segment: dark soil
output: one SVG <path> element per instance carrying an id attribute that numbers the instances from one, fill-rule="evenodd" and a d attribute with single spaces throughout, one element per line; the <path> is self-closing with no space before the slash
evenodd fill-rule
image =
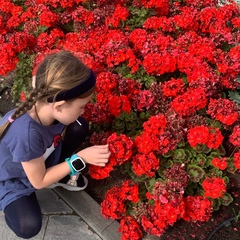
<path id="1" fill-rule="evenodd" d="M 211 218 L 208 222 L 200 223 L 199 222 L 193 223 L 189 223 L 181 220 L 176 223 L 173 227 L 169 227 L 165 233 L 159 238 L 155 238 L 153 239 L 166 240 L 189 240 L 193 239 L 200 240 L 240 240 L 240 217 L 238 221 L 227 221 L 233 218 L 238 214 L 240 215 L 240 174 L 238 173 L 234 175 L 230 175 L 231 181 L 228 192 L 232 194 L 234 200 L 228 207 L 222 206 L 219 211 L 214 212 Z M 102 180 L 96 180 L 91 178 L 87 175 L 89 182 L 86 192 L 96 201 L 100 204 L 102 202 L 107 191 L 109 189 L 116 185 L 121 185 L 121 183 L 126 177 L 118 169 L 112 172 L 111 176 L 106 179 Z M 5 91 L 0 97 L 0 114 L 4 114 L 15 106 L 11 99 L 9 91 Z M 217 232 L 211 237 L 208 236 L 215 231 Z M 0 85 L 0 94 L 3 86 Z M 0 79 L 1 82 L 1 76 Z"/>

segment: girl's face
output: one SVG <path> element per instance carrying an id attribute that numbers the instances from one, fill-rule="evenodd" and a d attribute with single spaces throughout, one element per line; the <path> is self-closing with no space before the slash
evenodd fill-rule
<path id="1" fill-rule="evenodd" d="M 92 93 L 91 95 L 85 98 L 78 98 L 72 101 L 64 101 L 64 103 L 56 107 L 57 111 L 56 115 L 56 119 L 62 123 L 66 125 L 68 125 L 73 122 L 81 115 L 84 113 L 84 109 L 87 104 L 91 99 L 93 95 Z"/>

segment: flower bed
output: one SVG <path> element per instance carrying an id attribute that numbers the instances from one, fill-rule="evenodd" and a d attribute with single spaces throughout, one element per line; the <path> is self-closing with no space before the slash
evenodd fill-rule
<path id="1" fill-rule="evenodd" d="M 90 144 L 108 144 L 112 153 L 108 164 L 103 168 L 90 166 L 89 171 L 92 178 L 99 179 L 107 179 L 117 168 L 123 172 L 127 179 L 109 190 L 101 204 L 102 213 L 105 217 L 120 220 L 122 239 L 141 239 L 145 233 L 160 236 L 170 227 L 181 221 L 197 223 L 209 221 L 212 214 L 222 206 L 227 206 L 236 198 L 229 189 L 231 183 L 229 175 L 239 175 L 240 163 L 240 98 L 239 94 L 240 54 L 240 13 L 238 5 L 233 1 L 222 4 L 215 0 L 202 1 L 130 0 L 111 1 L 107 0 L 28 0 L 24 1 L 14 0 L 4 0 L 0 6 L 0 50 L 2 58 L 0 65 L 0 75 L 6 75 L 15 69 L 15 77 L 11 91 L 15 101 L 24 99 L 32 77 L 32 70 L 41 60 L 44 54 L 64 49 L 74 52 L 81 60 L 95 71 L 97 75 L 96 93 L 92 102 L 86 107 L 85 116 L 91 127 Z"/>

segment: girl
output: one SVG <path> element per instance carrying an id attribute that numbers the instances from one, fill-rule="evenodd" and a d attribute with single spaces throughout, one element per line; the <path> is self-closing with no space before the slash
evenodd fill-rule
<path id="1" fill-rule="evenodd" d="M 5 219 L 7 224 L 15 233 L 18 237 L 25 238 L 30 238 L 38 234 L 41 228 L 42 221 L 40 208 L 35 193 L 37 189 L 60 186 L 73 191 L 83 190 L 87 185 L 87 179 L 79 173 L 86 167 L 86 163 L 104 167 L 110 157 L 110 153 L 107 145 L 93 146 L 80 150 L 79 147 L 88 133 L 88 124 L 80 115 L 84 113 L 84 108 L 91 99 L 94 91 L 96 80 L 95 76 L 92 70 L 88 68 L 76 57 L 68 51 L 60 51 L 46 57 L 39 66 L 36 73 L 36 82 L 35 87 L 30 93 L 26 100 L 17 108 L 12 110 L 5 115 L 0 123 L 0 210 L 4 211 Z"/>

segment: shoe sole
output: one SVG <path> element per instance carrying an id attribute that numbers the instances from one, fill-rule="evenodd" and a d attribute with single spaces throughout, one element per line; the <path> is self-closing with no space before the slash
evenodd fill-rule
<path id="1" fill-rule="evenodd" d="M 80 187 L 72 186 L 67 184 L 61 183 L 57 182 L 59 183 L 55 183 L 49 186 L 48 188 L 51 189 L 57 187 L 62 187 L 67 190 L 70 191 L 79 191 L 83 190 L 87 187 L 88 183 L 88 181 L 86 177 L 82 176 L 84 179 L 84 183 L 86 184 L 82 187 Z"/>

